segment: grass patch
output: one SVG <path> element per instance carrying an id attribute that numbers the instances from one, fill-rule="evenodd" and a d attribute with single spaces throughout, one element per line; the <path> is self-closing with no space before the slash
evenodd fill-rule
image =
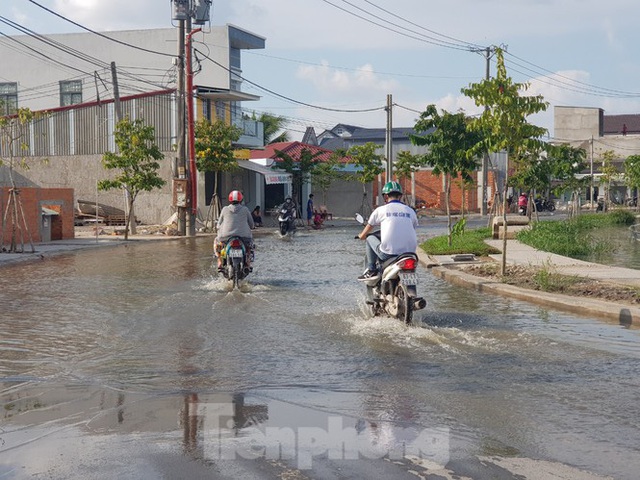
<path id="1" fill-rule="evenodd" d="M 576 276 L 570 276 L 559 274 L 553 270 L 550 264 L 546 264 L 536 270 L 533 276 L 533 282 L 539 290 L 547 292 L 563 292 L 573 285 L 574 285 L 582 280 Z"/>
<path id="2" fill-rule="evenodd" d="M 492 237 L 492 233 L 491 229 L 486 227 L 475 229 L 465 230 L 459 234 L 452 237 L 452 245 L 448 245 L 448 239 L 447 235 L 434 237 L 424 242 L 419 246 L 428 254 L 435 255 L 449 255 L 467 253 L 473 254 L 477 256 L 486 256 L 490 254 L 499 253 L 499 251 L 486 244 L 484 240 Z"/>
<path id="3" fill-rule="evenodd" d="M 611 253 L 612 247 L 605 242 L 595 240 L 590 233 L 595 229 L 610 226 L 632 224 L 636 218 L 630 211 L 616 210 L 605 214 L 583 214 L 565 221 L 542 221 L 534 223 L 530 229 L 524 230 L 517 234 L 517 239 L 526 244 L 540 250 L 573 258 L 582 258 L 594 254 Z"/>
<path id="4" fill-rule="evenodd" d="M 531 228 L 518 232 L 517 238 L 524 243 L 540 250 L 574 258 L 580 258 L 596 253 L 610 253 L 611 247 L 604 242 L 597 241 L 589 234 L 593 229 L 610 226 L 621 225 L 632 225 L 635 221 L 635 214 L 626 210 L 614 210 L 605 214 L 598 213 L 582 214 L 572 219 L 564 221 L 543 221 L 532 224 Z M 484 240 L 492 237 L 492 230 L 487 227 L 458 231 L 452 238 L 452 245 L 448 245 L 447 235 L 434 237 L 424 242 L 419 246 L 428 254 L 435 255 L 452 255 L 466 253 L 482 256 L 501 252 L 486 244 Z M 547 281 L 541 278 L 541 282 Z"/>

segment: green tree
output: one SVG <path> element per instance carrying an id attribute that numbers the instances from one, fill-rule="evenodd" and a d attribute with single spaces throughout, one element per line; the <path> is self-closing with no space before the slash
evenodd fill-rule
<path id="1" fill-rule="evenodd" d="M 640 155 L 631 155 L 625 159 L 624 166 L 625 171 L 624 176 L 625 181 L 626 185 L 632 189 L 640 190 Z M 636 210 L 638 210 L 638 205 L 636 201 Z"/>
<path id="2" fill-rule="evenodd" d="M 374 181 L 377 177 L 385 171 L 384 164 L 384 156 L 375 152 L 379 146 L 372 142 L 368 142 L 362 145 L 355 145 L 349 148 L 346 152 L 357 169 L 357 171 L 352 176 L 363 185 L 363 199 L 360 212 L 366 219 L 371 214 L 372 210 L 371 205 L 367 200 L 366 185 Z"/>
<path id="3" fill-rule="evenodd" d="M 288 142 L 289 140 L 289 133 L 283 128 L 287 121 L 285 117 L 273 115 L 269 113 L 262 113 L 256 119 L 255 112 L 253 115 L 253 119 L 263 123 L 264 133 L 264 145 L 273 144 L 271 143 Z"/>
<path id="4" fill-rule="evenodd" d="M 476 154 L 470 154 L 471 149 L 477 145 L 481 138 L 480 133 L 476 130 L 468 129 L 469 121 L 462 112 L 453 114 L 443 110 L 441 115 L 434 104 L 428 106 L 416 123 L 414 130 L 423 133 L 418 135 L 414 134 L 410 136 L 412 144 L 429 147 L 428 152 L 422 156 L 422 163 L 432 167 L 433 174 L 437 176 L 444 175 L 445 181 L 445 201 L 448 221 L 449 245 L 452 241 L 452 228 L 450 202 L 451 184 L 453 178 L 459 178 L 465 183 L 473 180 L 472 173 L 477 167 Z"/>
<path id="5" fill-rule="evenodd" d="M 412 154 L 408 151 L 399 151 L 394 164 L 394 173 L 403 186 L 403 190 L 405 194 L 408 190 L 406 187 L 406 180 L 410 179 L 413 173 L 419 169 L 423 164 L 422 157 L 419 155 Z M 413 190 L 411 193 L 411 206 L 415 206 L 415 196 Z"/>
<path id="6" fill-rule="evenodd" d="M 30 168 L 26 156 L 22 155 L 28 148 L 28 140 L 30 133 L 30 126 L 33 120 L 40 116 L 27 108 L 17 108 L 15 115 L 0 117 L 0 166 L 6 165 L 8 171 L 10 185 L 8 201 L 2 216 L 0 247 L 4 246 L 7 221 L 11 219 L 11 233 L 7 253 L 24 253 L 24 232 L 28 238 L 31 248 L 31 252 L 35 251 L 31 235 L 23 211 L 18 189 L 15 181 L 14 170 L 19 167 L 26 171 Z M 17 246 L 20 241 L 20 247 Z"/>
<path id="7" fill-rule="evenodd" d="M 541 95 L 529 96 L 520 95 L 529 88 L 529 83 L 516 83 L 507 75 L 502 48 L 496 48 L 497 73 L 495 78 L 486 79 L 479 83 L 470 84 L 467 88 L 462 88 L 462 93 L 472 98 L 477 106 L 485 107 L 483 113 L 478 117 L 471 120 L 469 125 L 471 130 L 481 133 L 481 141 L 468 151 L 470 155 L 480 155 L 484 152 L 506 152 L 507 163 L 506 165 L 502 199 L 503 207 L 503 250 L 501 272 L 504 276 L 506 269 L 507 229 L 507 194 L 509 171 L 509 162 L 513 162 L 514 170 L 518 170 L 521 163 L 526 160 L 526 153 L 540 151 L 544 143 L 540 138 L 546 133 L 546 129 L 531 124 L 526 119 L 531 115 L 545 110 L 549 107 Z"/>
<path id="8" fill-rule="evenodd" d="M 302 186 L 310 180 L 312 173 L 318 164 L 317 157 L 323 154 L 322 150 L 314 152 L 303 147 L 298 158 L 294 158 L 285 152 L 275 149 L 276 157 L 283 161 L 276 163 L 276 168 L 283 170 L 292 175 L 293 197 L 297 205 L 298 210 L 300 210 Z M 298 217 L 301 218 L 300 211 Z"/>
<path id="9" fill-rule="evenodd" d="M 604 211 L 608 210 L 610 206 L 611 200 L 610 190 L 612 181 L 619 174 L 614 164 L 615 152 L 611 150 L 607 150 L 601 154 L 602 161 L 601 174 L 600 180 L 604 187 Z"/>
<path id="10" fill-rule="evenodd" d="M 155 131 L 153 127 L 145 125 L 143 120 L 139 119 L 132 121 L 126 118 L 117 123 L 115 133 L 115 142 L 119 153 L 107 152 L 103 155 L 102 162 L 104 169 L 116 171 L 114 178 L 98 181 L 98 189 L 103 191 L 118 188 L 123 188 L 127 192 L 128 210 L 125 225 L 125 240 L 127 240 L 135 200 L 142 191 L 150 191 L 157 188 L 161 188 L 166 182 L 158 175 L 159 161 L 164 158 L 155 142 Z M 132 233 L 136 232 L 132 228 Z"/>
<path id="11" fill-rule="evenodd" d="M 195 159 L 198 172 L 213 172 L 214 183 L 213 188 L 213 194 L 206 220 L 207 226 L 215 226 L 221 209 L 221 204 L 218 194 L 218 184 L 220 172 L 228 172 L 238 168 L 234 145 L 242 135 L 242 130 L 234 125 L 228 125 L 222 120 L 216 120 L 212 122 L 205 119 L 197 121 L 194 128 L 195 138 Z"/>
<path id="12" fill-rule="evenodd" d="M 339 178 L 341 174 L 340 170 L 341 170 L 345 167 L 340 161 L 343 152 L 337 151 L 332 153 L 327 161 L 318 163 L 312 172 L 312 184 L 318 188 L 322 193 L 322 197 L 323 205 L 327 205 L 327 201 L 326 194 L 332 183 Z"/>
<path id="13" fill-rule="evenodd" d="M 563 145 L 548 145 L 548 159 L 552 166 L 551 171 L 552 178 L 556 185 L 552 190 L 557 194 L 568 189 L 572 193 L 571 200 L 573 207 L 570 215 L 579 214 L 581 208 L 579 203 L 580 193 L 584 188 L 589 188 L 591 179 L 588 175 L 581 178 L 576 177 L 586 168 L 586 151 L 581 148 L 577 148 L 563 143 Z"/>

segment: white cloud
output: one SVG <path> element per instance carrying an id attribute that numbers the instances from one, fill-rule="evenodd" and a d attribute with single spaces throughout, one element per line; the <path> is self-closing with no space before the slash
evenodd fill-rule
<path id="1" fill-rule="evenodd" d="M 329 66 L 328 62 L 324 61 L 319 66 L 313 65 L 307 65 L 299 67 L 296 76 L 300 79 L 309 82 L 323 95 L 350 96 L 359 98 L 376 97 L 398 89 L 400 84 L 394 80 L 383 80 L 375 73 L 372 65 L 366 64 L 352 71 L 339 70 Z"/>

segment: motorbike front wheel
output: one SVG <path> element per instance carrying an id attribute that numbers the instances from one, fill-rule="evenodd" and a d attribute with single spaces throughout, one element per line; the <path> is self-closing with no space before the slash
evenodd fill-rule
<path id="1" fill-rule="evenodd" d="M 284 236 L 287 234 L 288 230 L 288 223 L 286 222 L 280 222 L 280 233 L 283 237 Z"/>
<path id="2" fill-rule="evenodd" d="M 379 304 L 375 300 L 376 297 L 374 292 L 374 288 L 370 286 L 367 286 L 367 312 L 370 316 L 374 317 L 380 315 L 380 309 Z"/>
<path id="3" fill-rule="evenodd" d="M 395 291 L 395 295 L 397 300 L 397 318 L 403 321 L 407 325 L 411 324 L 412 320 L 413 312 L 413 302 L 412 298 L 409 293 L 408 287 L 402 284 L 398 284 Z"/>

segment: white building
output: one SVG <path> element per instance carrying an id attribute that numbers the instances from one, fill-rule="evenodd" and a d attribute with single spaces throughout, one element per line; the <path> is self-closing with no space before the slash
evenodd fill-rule
<path id="1" fill-rule="evenodd" d="M 178 65 L 178 28 L 95 33 L 79 33 L 46 35 L 23 35 L 0 38 L 0 57 L 4 66 L 0 75 L 0 104 L 6 113 L 17 107 L 50 112 L 44 119 L 32 125 L 24 155 L 49 159 L 48 165 L 21 172 L 20 181 L 22 185 L 75 188 L 77 199 L 94 198 L 96 182 L 106 174 L 99 166 L 103 152 L 115 149 L 113 134 L 117 120 L 114 98 L 117 87 L 124 115 L 134 119 L 141 118 L 155 127 L 157 140 L 165 155 L 161 173 L 168 183 L 162 190 L 141 196 L 136 202 L 138 216 L 144 223 L 157 223 L 169 217 L 173 211 L 172 180 L 175 176 L 175 148 L 178 142 L 178 114 L 181 101 L 177 93 Z M 262 123 L 242 118 L 242 102 L 259 100 L 259 97 L 242 91 L 242 50 L 265 48 L 265 38 L 232 25 L 206 27 L 192 35 L 193 55 L 195 120 L 221 118 L 240 127 L 244 133 L 237 143 L 238 148 L 263 147 L 263 128 Z M 198 174 L 198 203 L 201 216 L 206 214 L 212 179 L 211 175 Z M 118 192 L 100 192 L 100 203 L 122 207 L 122 194 Z M 6 167 L 0 167 L 0 183 L 6 180 Z M 246 171 L 247 180 L 255 175 Z"/>

